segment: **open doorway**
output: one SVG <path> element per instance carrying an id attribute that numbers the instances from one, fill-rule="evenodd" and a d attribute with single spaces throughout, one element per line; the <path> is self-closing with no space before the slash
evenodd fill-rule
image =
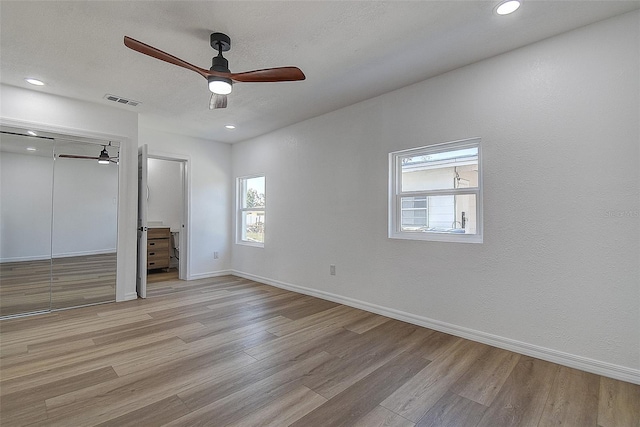
<path id="1" fill-rule="evenodd" d="M 149 152 L 143 155 L 145 167 L 139 169 L 139 173 L 146 175 L 139 196 L 141 205 L 139 210 L 145 212 L 142 228 L 146 235 L 146 242 L 139 242 L 139 255 L 147 258 L 139 263 L 139 296 L 146 297 L 147 282 L 152 290 L 164 283 L 185 280 L 189 277 L 187 257 L 189 204 L 188 199 L 188 159 L 172 155 Z"/>

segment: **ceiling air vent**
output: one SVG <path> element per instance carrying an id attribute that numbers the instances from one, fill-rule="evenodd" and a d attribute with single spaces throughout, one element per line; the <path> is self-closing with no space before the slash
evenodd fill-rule
<path id="1" fill-rule="evenodd" d="M 132 100 L 125 98 L 109 94 L 107 94 L 103 97 L 107 100 L 131 106 L 137 106 L 142 103 L 141 102 Z"/>

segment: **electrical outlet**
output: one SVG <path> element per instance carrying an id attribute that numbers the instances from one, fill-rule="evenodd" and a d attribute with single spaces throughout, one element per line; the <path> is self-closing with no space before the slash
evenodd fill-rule
<path id="1" fill-rule="evenodd" d="M 219 253 L 216 251 L 215 250 L 213 255 L 214 259 L 219 259 Z"/>
<path id="2" fill-rule="evenodd" d="M 330 265 L 330 275 L 334 275 L 335 277 L 336 273 L 336 266 L 334 265 Z"/>

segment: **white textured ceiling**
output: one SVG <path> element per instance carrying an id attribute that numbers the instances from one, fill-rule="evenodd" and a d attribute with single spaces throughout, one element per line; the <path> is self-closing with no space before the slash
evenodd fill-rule
<path id="1" fill-rule="evenodd" d="M 0 81 L 4 84 L 27 87 L 23 79 L 28 76 L 43 79 L 48 85 L 38 90 L 139 112 L 141 125 L 223 142 L 238 142 L 334 110 L 566 31 L 639 8 L 640 1 L 547 1 L 525 0 L 520 10 L 511 16 L 500 17 L 492 13 L 496 1 L 196 1 L 2 1 L 0 5 Z M 205 79 L 195 73 L 131 51 L 123 45 L 123 36 L 127 35 L 165 51 L 203 68 L 209 68 L 215 53 L 208 43 L 210 32 L 224 32 L 232 38 L 232 49 L 225 54 L 232 72 L 291 65 L 299 66 L 308 77 L 304 82 L 235 84 L 226 110 L 208 110 L 209 93 Z M 102 98 L 107 93 L 143 102 L 139 107 L 121 106 Z M 238 128 L 230 132 L 223 127 L 232 123 Z"/>

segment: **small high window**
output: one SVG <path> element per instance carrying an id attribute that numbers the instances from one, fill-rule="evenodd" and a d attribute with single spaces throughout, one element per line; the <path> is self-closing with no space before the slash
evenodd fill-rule
<path id="1" fill-rule="evenodd" d="M 466 140 L 446 143 L 389 153 L 390 168 L 389 175 L 390 184 L 389 199 L 389 238 L 421 240 L 482 243 L 482 179 L 480 138 Z"/>
<path id="2" fill-rule="evenodd" d="M 252 176 L 246 177 L 238 178 L 237 183 L 238 192 L 237 205 L 237 235 L 236 242 L 249 245 L 263 247 L 265 238 L 266 201 L 265 190 L 265 176 Z"/>

